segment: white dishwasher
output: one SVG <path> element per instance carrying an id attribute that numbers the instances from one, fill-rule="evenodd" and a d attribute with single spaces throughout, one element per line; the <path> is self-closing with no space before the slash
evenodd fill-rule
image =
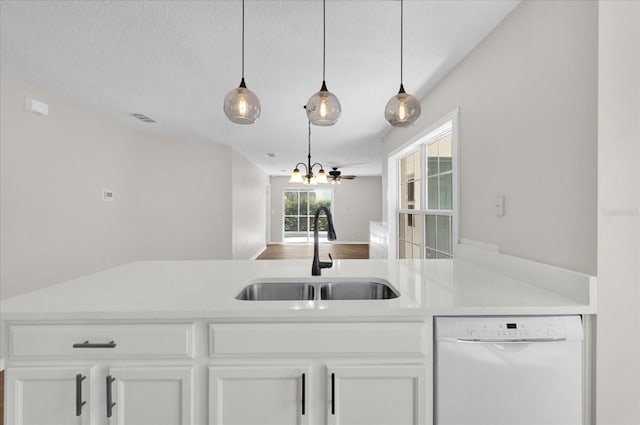
<path id="1" fill-rule="evenodd" d="M 536 316 L 504 317 L 439 317 L 435 319 L 435 425 L 581 425 L 583 421 L 583 331 L 581 318 L 577 316 Z"/>

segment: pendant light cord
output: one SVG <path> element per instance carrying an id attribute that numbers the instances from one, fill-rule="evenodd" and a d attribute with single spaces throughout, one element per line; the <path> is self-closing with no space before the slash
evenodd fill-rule
<path id="1" fill-rule="evenodd" d="M 323 0 L 323 83 L 325 80 L 325 76 L 326 48 L 326 0 Z"/>
<path id="2" fill-rule="evenodd" d="M 401 53 L 401 67 L 400 71 L 401 83 L 401 88 L 403 84 L 403 0 L 401 0 Z"/>
<path id="3" fill-rule="evenodd" d="M 245 4 L 244 0 L 242 0 L 242 78 L 244 81 L 244 52 L 245 48 L 244 43 L 245 45 L 244 37 L 245 27 L 244 29 L 245 23 Z"/>

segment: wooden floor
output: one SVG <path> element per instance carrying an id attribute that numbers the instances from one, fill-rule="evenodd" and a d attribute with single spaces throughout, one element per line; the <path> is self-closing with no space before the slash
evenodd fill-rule
<path id="1" fill-rule="evenodd" d="M 255 259 L 260 260 L 287 259 L 313 259 L 313 244 L 271 244 Z M 368 244 L 331 244 L 325 243 L 320 245 L 320 256 L 322 261 L 328 260 L 328 253 L 330 253 L 334 259 L 369 259 L 369 248 Z"/>

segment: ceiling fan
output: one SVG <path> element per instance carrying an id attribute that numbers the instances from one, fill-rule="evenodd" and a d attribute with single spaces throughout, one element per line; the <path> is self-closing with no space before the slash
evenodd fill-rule
<path id="1" fill-rule="evenodd" d="M 347 179 L 349 180 L 354 179 L 357 177 L 354 175 L 342 175 L 342 172 L 338 170 L 338 167 L 332 167 L 332 170 L 328 172 L 331 184 L 340 184 L 340 183 L 342 179 Z"/>

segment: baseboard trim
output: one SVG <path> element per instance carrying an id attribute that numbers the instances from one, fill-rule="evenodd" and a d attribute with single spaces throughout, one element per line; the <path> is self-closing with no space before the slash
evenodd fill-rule
<path id="1" fill-rule="evenodd" d="M 255 260 L 260 254 L 266 250 L 267 246 L 265 244 L 261 249 L 248 259 L 251 260 Z"/>

